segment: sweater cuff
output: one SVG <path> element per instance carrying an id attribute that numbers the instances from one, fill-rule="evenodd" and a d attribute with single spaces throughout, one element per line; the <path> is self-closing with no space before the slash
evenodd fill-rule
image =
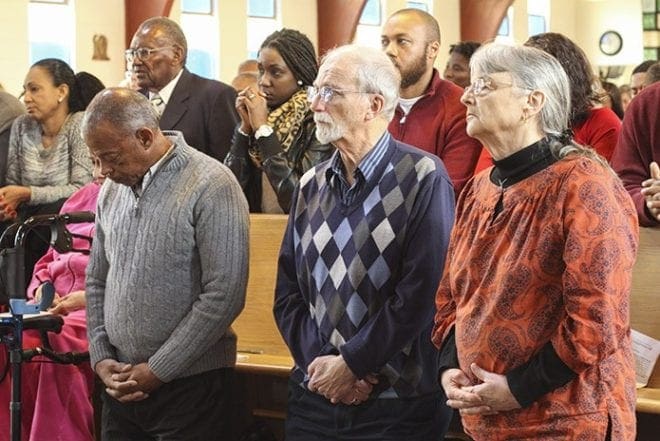
<path id="1" fill-rule="evenodd" d="M 96 372 L 95 368 L 96 364 L 103 360 L 108 359 L 116 360 L 117 357 L 114 351 L 107 345 L 103 343 L 99 342 L 94 343 L 90 341 L 88 350 L 90 355 L 90 363 L 93 371 Z"/>
<path id="2" fill-rule="evenodd" d="M 438 363 L 438 377 L 440 377 L 445 370 L 454 368 L 458 369 L 460 368 L 457 351 L 455 336 L 455 327 L 452 327 L 443 342 L 439 352 Z"/>
<path id="3" fill-rule="evenodd" d="M 364 363 L 357 357 L 346 349 L 346 344 L 340 348 L 340 352 L 345 362 L 349 368 L 357 378 L 362 379 L 372 372 L 370 372 L 368 366 Z"/>
<path id="4" fill-rule="evenodd" d="M 526 408 L 546 394 L 568 383 L 577 376 L 559 357 L 552 344 L 548 341 L 541 350 L 526 363 L 508 372 L 506 376 L 510 390 L 522 408 Z"/>

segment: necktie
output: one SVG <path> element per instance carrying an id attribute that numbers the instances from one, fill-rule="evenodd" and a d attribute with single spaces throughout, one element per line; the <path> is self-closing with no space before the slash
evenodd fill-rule
<path id="1" fill-rule="evenodd" d="M 152 93 L 150 100 L 152 104 L 156 110 L 159 116 L 161 116 L 164 110 L 165 106 L 165 104 L 161 96 L 157 93 Z"/>

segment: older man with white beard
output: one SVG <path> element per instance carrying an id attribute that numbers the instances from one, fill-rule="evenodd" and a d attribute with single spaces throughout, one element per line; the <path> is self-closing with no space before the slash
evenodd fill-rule
<path id="1" fill-rule="evenodd" d="M 451 183 L 439 158 L 394 140 L 386 129 L 397 102 L 400 76 L 388 57 L 379 50 L 345 45 L 327 54 L 309 95 L 320 142 L 331 143 L 338 149 L 330 160 L 308 171 L 301 179 L 292 201 L 289 222 L 280 254 L 274 311 L 278 326 L 297 364 L 291 376 L 285 439 L 310 441 L 332 439 L 417 441 L 443 438 L 451 415 L 438 384 L 438 356 L 430 341 L 435 293 L 440 278 L 454 216 L 454 196 Z"/>

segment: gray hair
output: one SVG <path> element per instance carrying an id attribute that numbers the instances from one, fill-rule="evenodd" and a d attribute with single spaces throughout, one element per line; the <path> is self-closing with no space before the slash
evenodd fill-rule
<path id="1" fill-rule="evenodd" d="M 114 87 L 105 89 L 97 94 L 88 107 L 82 120 L 81 129 L 84 137 L 102 122 L 111 124 L 119 135 L 134 136 L 137 130 L 145 127 L 155 132 L 159 130 L 159 117 L 151 102 L 142 94 L 127 88 Z"/>
<path id="2" fill-rule="evenodd" d="M 399 99 L 399 88 L 401 80 L 400 74 L 390 59 L 382 50 L 355 45 L 346 45 L 331 50 L 323 57 L 320 71 L 327 63 L 336 63 L 340 65 L 347 65 L 352 67 L 357 91 L 379 94 L 384 97 L 384 105 L 381 113 L 388 121 L 392 119 Z"/>
<path id="3" fill-rule="evenodd" d="M 588 154 L 592 150 L 585 149 L 574 142 L 567 135 L 570 131 L 571 100 L 569 79 L 561 65 L 553 56 L 539 49 L 526 46 L 514 46 L 495 43 L 490 43 L 482 46 L 475 53 L 470 61 L 472 78 L 495 73 L 505 72 L 510 74 L 515 86 L 529 91 L 538 90 L 545 94 L 545 103 L 539 115 L 539 123 L 541 129 L 551 141 L 550 146 L 552 152 L 557 158 L 562 158 L 571 153 L 578 153 L 593 157 L 598 160 L 597 154 Z"/>
<path id="4" fill-rule="evenodd" d="M 148 32 L 152 29 L 157 29 L 161 30 L 169 41 L 167 42 L 169 43 L 177 45 L 181 47 L 183 51 L 182 65 L 185 66 L 187 58 L 187 40 L 181 27 L 174 21 L 166 17 L 152 17 L 141 23 L 136 33 L 143 32 Z"/>

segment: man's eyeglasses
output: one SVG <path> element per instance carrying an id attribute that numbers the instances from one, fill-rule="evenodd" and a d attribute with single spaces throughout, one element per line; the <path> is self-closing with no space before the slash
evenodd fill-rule
<path id="1" fill-rule="evenodd" d="M 132 63 L 135 58 L 137 58 L 143 61 L 150 57 L 153 52 L 169 49 L 173 48 L 173 46 L 164 46 L 166 47 L 154 48 L 144 48 L 144 47 L 133 49 L 127 49 L 125 52 L 125 58 L 128 63 Z"/>
<path id="2" fill-rule="evenodd" d="M 486 77 L 480 77 L 473 82 L 465 89 L 465 93 L 471 93 L 476 96 L 480 96 L 485 95 L 487 91 L 491 91 L 496 90 L 500 88 L 513 87 L 513 83 L 501 83 L 495 82 L 492 78 Z"/>
<path id="3" fill-rule="evenodd" d="M 333 88 L 326 86 L 319 88 L 310 85 L 307 89 L 307 99 L 310 103 L 318 96 L 321 101 L 325 104 L 327 104 L 337 95 L 341 96 L 345 94 L 354 93 L 361 94 L 370 92 L 354 91 L 333 89 Z"/>

